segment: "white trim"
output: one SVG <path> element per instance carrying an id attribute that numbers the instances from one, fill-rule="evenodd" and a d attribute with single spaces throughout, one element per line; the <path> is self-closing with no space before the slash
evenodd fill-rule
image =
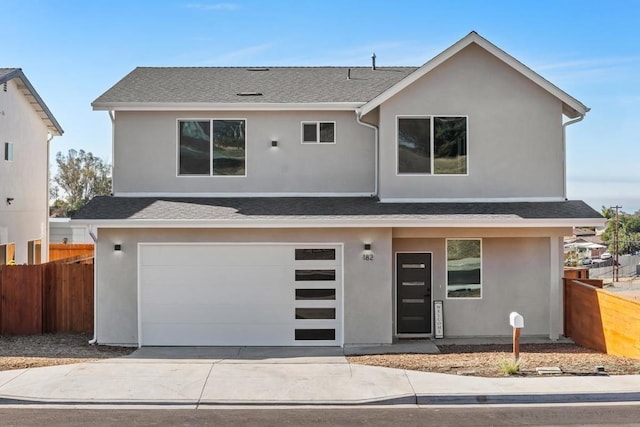
<path id="1" fill-rule="evenodd" d="M 247 118 L 220 118 L 211 117 L 207 118 L 176 118 L 176 178 L 243 178 L 247 177 L 248 173 L 248 122 Z M 244 121 L 244 143 L 245 147 L 244 166 L 244 175 L 217 175 L 214 173 L 213 162 L 214 151 L 213 140 L 213 121 L 235 121 Z M 209 123 L 209 148 L 210 152 L 209 167 L 210 170 L 208 175 L 200 174 L 180 174 L 180 122 L 197 122 L 199 121 L 203 122 L 208 121 Z"/>
<path id="2" fill-rule="evenodd" d="M 337 142 L 337 121 L 320 120 L 316 121 L 310 120 L 305 120 L 301 122 L 301 143 L 305 145 L 335 145 Z M 333 142 L 320 142 L 320 126 L 325 123 L 332 123 L 334 127 L 333 132 Z M 316 124 L 316 141 L 304 141 L 304 124 Z"/>
<path id="3" fill-rule="evenodd" d="M 300 328 L 317 329 L 323 324 L 327 324 L 326 328 L 336 328 L 336 339 L 332 341 L 321 340 L 297 341 L 293 340 L 295 347 L 334 346 L 344 347 L 344 319 L 345 315 L 344 280 L 345 260 L 344 242 L 224 242 L 194 242 L 166 241 L 164 242 L 137 242 L 137 249 L 136 271 L 137 313 L 138 347 L 142 347 L 142 322 L 140 278 L 141 246 L 172 246 L 176 245 L 191 246 L 273 246 L 314 247 L 339 248 L 340 259 L 330 261 L 339 262 L 341 272 L 340 283 L 334 283 L 336 290 L 336 299 L 340 297 L 340 307 L 335 303 L 336 313 L 336 319 L 322 319 L 318 321 L 306 322 L 299 319 L 294 319 L 294 332 L 300 324 Z M 308 268 L 304 261 L 298 261 L 301 268 Z M 292 306 L 294 314 L 298 303 L 295 299 Z M 290 265 L 295 269 L 297 264 L 293 260 Z"/>
<path id="4" fill-rule="evenodd" d="M 380 203 L 507 203 L 511 202 L 515 203 L 526 202 L 563 202 L 567 201 L 564 197 L 525 197 L 481 198 L 381 198 Z"/>
<path id="5" fill-rule="evenodd" d="M 395 143 L 396 165 L 396 177 L 414 176 L 453 177 L 460 177 L 469 176 L 469 116 L 464 114 L 454 115 L 444 114 L 410 115 L 395 115 Z M 435 130 L 434 119 L 443 117 L 465 118 L 466 122 L 466 138 L 465 173 L 457 174 L 443 174 L 435 172 Z M 429 166 L 430 172 L 418 173 L 401 173 L 399 170 L 399 119 L 429 119 Z"/>
<path id="6" fill-rule="evenodd" d="M 295 111 L 352 111 L 366 104 L 365 100 L 358 102 L 304 103 L 205 103 L 186 102 L 182 103 L 158 102 L 95 102 L 91 104 L 94 111 L 103 110 L 126 111 Z"/>
<path id="7" fill-rule="evenodd" d="M 188 198 L 196 197 L 215 198 L 262 198 L 285 197 L 371 197 L 371 192 L 350 192 L 344 193 L 322 192 L 315 193 L 301 192 L 283 192 L 237 193 L 233 192 L 197 193 L 171 192 L 118 192 L 113 195 L 117 197 L 165 197 Z M 199 176 L 181 176 L 181 178 L 202 178 Z M 211 176 L 202 176 L 206 178 Z"/>
<path id="8" fill-rule="evenodd" d="M 484 270 L 483 243 L 483 238 L 468 238 L 445 238 L 445 278 L 446 276 L 445 285 L 445 299 L 454 301 L 459 300 L 474 300 L 479 301 L 483 300 L 483 274 Z M 448 262 L 449 264 L 448 255 L 448 242 L 454 240 L 458 241 L 463 240 L 476 240 L 480 242 L 480 284 L 479 282 L 480 290 L 480 297 L 449 297 L 449 293 Z M 477 285 L 475 284 L 468 284 L 471 285 Z"/>
<path id="9" fill-rule="evenodd" d="M 293 216 L 285 216 L 281 219 L 266 219 L 250 220 L 246 219 L 220 220 L 205 219 L 199 220 L 130 219 L 114 220 L 71 219 L 71 223 L 76 224 L 91 225 L 97 228 L 173 228 L 182 229 L 223 228 L 246 229 L 261 228 L 277 229 L 318 228 L 385 228 L 394 227 L 417 228 L 543 228 L 604 226 L 605 219 L 586 218 L 582 219 L 525 219 L 519 218 L 498 220 L 489 218 L 475 221 L 468 219 L 459 220 L 454 217 L 447 219 L 438 218 L 421 220 L 413 218 L 404 220 L 394 219 L 385 220 L 381 219 L 370 220 L 360 217 L 353 219 L 297 219 Z"/>
<path id="10" fill-rule="evenodd" d="M 553 341 L 558 340 L 559 335 L 563 333 L 563 306 L 564 308 L 562 282 L 564 243 L 562 237 L 553 236 L 549 238 L 550 257 L 549 260 L 550 264 L 549 269 L 550 274 L 549 299 L 549 339 Z"/>
<path id="11" fill-rule="evenodd" d="M 433 280 L 434 276 L 433 274 L 434 256 L 433 251 L 396 251 L 395 254 L 394 288 L 393 293 L 393 302 L 392 300 L 395 321 L 394 328 L 394 335 L 399 338 L 422 338 L 434 336 L 434 328 L 433 305 L 434 298 L 433 293 Z M 409 254 L 411 253 L 424 254 L 430 254 L 430 276 L 431 288 L 430 292 L 431 298 L 429 311 L 430 313 L 431 332 L 429 333 L 418 334 L 412 333 L 404 333 L 400 334 L 397 332 L 398 326 L 398 312 L 397 308 L 398 302 L 398 285 L 397 281 L 398 269 L 398 254 Z"/>
<path id="12" fill-rule="evenodd" d="M 430 60 L 411 74 L 362 106 L 360 110 L 361 116 L 365 115 L 443 63 L 471 44 L 476 44 L 502 61 L 563 102 L 567 108 L 563 108 L 564 114 L 571 118 L 586 114 L 590 109 L 586 106 L 511 56 L 479 35 L 475 32 L 472 32 Z"/>

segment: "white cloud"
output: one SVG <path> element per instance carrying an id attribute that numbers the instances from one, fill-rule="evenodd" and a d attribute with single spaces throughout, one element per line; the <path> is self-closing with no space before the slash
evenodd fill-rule
<path id="1" fill-rule="evenodd" d="M 189 3 L 184 7 L 209 11 L 233 11 L 239 9 L 239 5 L 232 3 L 216 3 L 212 4 L 198 3 Z"/>

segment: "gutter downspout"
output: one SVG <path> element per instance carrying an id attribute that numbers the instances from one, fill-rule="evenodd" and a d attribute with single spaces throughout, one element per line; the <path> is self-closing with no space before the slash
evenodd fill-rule
<path id="1" fill-rule="evenodd" d="M 567 165 L 566 152 L 566 128 L 570 125 L 579 122 L 583 120 L 587 112 L 591 111 L 588 107 L 584 114 L 574 119 L 568 121 L 562 124 L 562 138 L 563 172 L 563 198 L 567 201 L 567 168 L 566 163 Z"/>
<path id="2" fill-rule="evenodd" d="M 87 225 L 88 231 L 90 236 L 94 242 L 94 329 L 93 338 L 87 342 L 89 345 L 93 345 L 97 343 L 97 282 L 97 264 L 95 263 L 95 259 L 97 242 L 97 238 L 92 229 L 91 225 Z"/>
<path id="3" fill-rule="evenodd" d="M 47 192 L 45 200 L 46 206 L 46 220 L 45 224 L 46 230 L 46 240 L 44 246 L 46 252 L 46 256 L 44 262 L 49 262 L 49 243 L 50 245 L 49 221 L 50 213 L 49 215 L 50 205 L 50 143 L 54 137 L 53 133 L 49 133 L 46 141 L 47 145 L 47 156 L 46 171 L 47 169 L 46 182 Z M 40 262 L 43 262 L 41 253 L 41 258 Z"/>
<path id="4" fill-rule="evenodd" d="M 379 131 L 378 127 L 372 124 L 361 121 L 361 112 L 358 108 L 355 111 L 356 116 L 356 120 L 358 124 L 372 129 L 374 130 L 374 143 L 375 157 L 374 164 L 375 162 L 374 171 L 374 191 L 371 197 L 378 198 L 379 184 Z"/>
<path id="5" fill-rule="evenodd" d="M 111 120 L 112 128 L 112 147 L 111 170 L 112 190 L 112 194 L 113 196 L 115 186 L 114 183 L 114 175 L 113 170 L 114 172 L 115 156 L 115 111 L 110 109 L 108 112 L 109 116 Z"/>
<path id="6" fill-rule="evenodd" d="M 98 265 L 95 261 L 97 250 L 97 237 L 93 230 L 91 225 L 87 225 L 88 232 L 94 243 L 94 329 L 93 338 L 88 342 L 91 346 L 97 343 L 97 329 L 98 297 L 97 276 Z M 112 190 L 113 192 L 113 169 L 114 165 L 115 143 L 115 111 L 110 109 L 108 112 L 112 127 L 112 151 L 111 168 Z"/>

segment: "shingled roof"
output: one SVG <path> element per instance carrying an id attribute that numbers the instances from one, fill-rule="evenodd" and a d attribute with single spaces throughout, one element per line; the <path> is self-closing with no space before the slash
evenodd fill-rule
<path id="1" fill-rule="evenodd" d="M 416 67 L 371 68 L 367 67 L 176 67 L 165 68 L 138 67 L 92 103 L 94 109 L 117 108 L 120 104 L 137 103 L 155 103 L 159 104 L 200 103 L 212 104 L 221 103 L 258 103 L 262 104 L 313 103 L 364 103 L 372 99 L 417 69 Z"/>
<path id="2" fill-rule="evenodd" d="M 499 203 L 381 203 L 373 198 L 338 197 L 334 198 L 313 197 L 273 198 L 201 198 L 113 197 L 104 196 L 94 198 L 74 216 L 72 220 L 95 221 L 165 221 L 190 222 L 197 221 L 272 222 L 290 221 L 296 222 L 331 221 L 361 222 L 363 227 L 372 221 L 447 221 L 466 221 L 470 222 L 548 220 L 601 220 L 601 215 L 582 201 Z"/>

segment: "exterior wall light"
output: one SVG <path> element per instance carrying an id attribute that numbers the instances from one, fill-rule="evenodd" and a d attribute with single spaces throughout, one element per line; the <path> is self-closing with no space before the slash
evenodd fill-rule
<path id="1" fill-rule="evenodd" d="M 364 246 L 364 250 L 367 251 L 371 251 L 372 247 L 371 243 L 365 243 Z"/>
<path id="2" fill-rule="evenodd" d="M 6 200 L 7 205 L 11 205 L 14 200 L 14 198 L 12 197 L 7 197 Z"/>
<path id="3" fill-rule="evenodd" d="M 278 147 L 278 140 L 275 140 L 275 139 L 271 141 L 271 146 L 274 147 Z"/>
<path id="4" fill-rule="evenodd" d="M 122 249 L 122 245 L 120 244 L 115 244 L 114 247 L 114 251 L 121 251 Z"/>

